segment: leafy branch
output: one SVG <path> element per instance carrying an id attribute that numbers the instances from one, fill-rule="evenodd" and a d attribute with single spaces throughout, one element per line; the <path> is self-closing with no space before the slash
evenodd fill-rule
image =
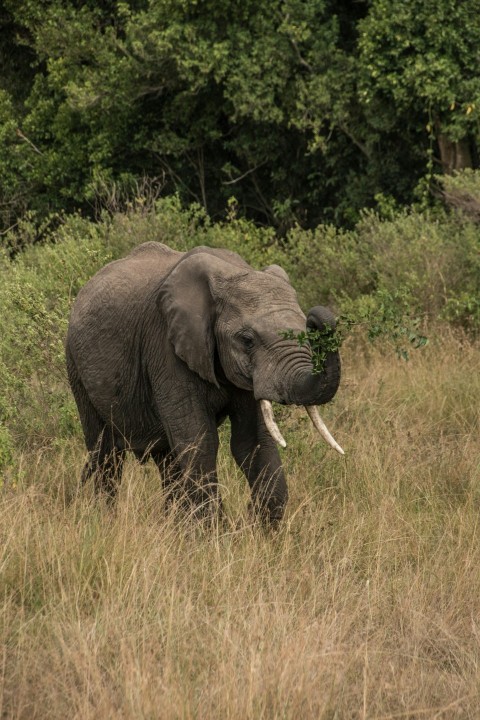
<path id="1" fill-rule="evenodd" d="M 421 332 L 422 316 L 411 311 L 411 296 L 405 287 L 392 292 L 385 290 L 378 290 L 374 295 L 364 296 L 358 300 L 352 310 L 338 316 L 336 328 L 310 329 L 297 333 L 291 329 L 281 332 L 283 339 L 296 340 L 300 348 L 308 344 L 312 351 L 313 373 L 318 374 L 323 371 L 328 352 L 337 352 L 354 327 L 363 329 L 369 341 L 373 343 L 380 338 L 393 343 L 396 355 L 405 361 L 409 359 L 411 350 L 419 349 L 428 345 L 428 338 Z"/>
<path id="2" fill-rule="evenodd" d="M 308 344 L 311 348 L 312 352 L 313 374 L 319 374 L 323 372 L 326 359 L 329 352 L 334 352 L 338 351 L 344 339 L 342 332 L 339 329 L 326 328 L 322 329 L 310 329 L 297 333 L 291 329 L 281 332 L 283 339 L 296 340 L 300 348 Z"/>
<path id="3" fill-rule="evenodd" d="M 411 292 L 408 287 L 403 286 L 393 291 L 378 289 L 375 294 L 361 298 L 353 312 L 339 319 L 349 326 L 361 326 L 365 328 L 368 340 L 373 342 L 380 338 L 393 343 L 397 356 L 405 360 L 409 360 L 409 354 L 412 349 L 418 349 L 427 345 L 429 339 L 420 331 L 423 319 L 421 314 L 415 310 Z"/>

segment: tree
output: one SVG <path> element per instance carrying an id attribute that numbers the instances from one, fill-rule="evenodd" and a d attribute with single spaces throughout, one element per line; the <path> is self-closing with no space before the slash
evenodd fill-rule
<path id="1" fill-rule="evenodd" d="M 311 227 L 326 221 L 353 225 L 364 206 L 375 206 L 378 196 L 409 204 L 422 177 L 433 174 L 433 152 L 437 148 L 445 171 L 475 164 L 480 82 L 476 74 L 480 36 L 480 0 L 460 4 L 451 0 L 412 0 L 399 6 L 391 0 L 246 0 L 240 4 L 227 0 L 127 0 L 121 2 L 66 0 L 4 0 L 3 21 L 13 33 L 0 42 L 0 60 L 5 62 L 0 108 L 3 121 L 0 157 L 5 171 L 0 181 L 0 201 L 12 217 L 32 210 L 39 216 L 76 209 L 91 213 L 100 188 L 113 186 L 128 196 L 144 176 L 163 183 L 163 192 L 177 192 L 185 202 L 198 201 L 214 218 L 224 213 L 229 198 L 234 195 L 238 211 L 262 224 L 273 225 L 281 235 L 295 223 Z"/>
<path id="2" fill-rule="evenodd" d="M 390 123 L 393 127 L 410 115 L 420 115 L 427 134 L 436 144 L 442 168 L 446 173 L 471 166 L 479 135 L 480 83 L 478 68 L 480 57 L 480 1 L 458 2 L 454 0 L 414 0 L 400 4 L 391 0 L 372 0 L 368 15 L 359 24 L 360 98 L 372 125 Z M 391 107 L 390 114 L 384 111 Z"/>
<path id="3" fill-rule="evenodd" d="M 48 198 L 48 208 L 70 207 L 90 201 L 101 183 L 129 184 L 142 175 L 165 175 L 166 189 L 179 191 L 186 200 L 197 199 L 214 215 L 224 210 L 228 197 L 234 194 L 242 211 L 262 222 L 285 228 L 296 220 L 310 225 L 336 212 L 336 197 L 344 185 L 342 162 L 351 169 L 357 164 L 358 146 L 350 142 L 351 128 L 343 139 L 343 159 L 337 163 L 329 155 L 342 141 L 327 142 L 337 126 L 344 128 L 351 63 L 339 44 L 339 23 L 327 0 L 280 0 L 243 3 L 171 0 L 102 4 L 54 0 L 46 8 L 33 0 L 15 4 L 15 19 L 29 35 L 39 68 L 24 107 L 21 130 L 31 154 L 31 177 Z"/>

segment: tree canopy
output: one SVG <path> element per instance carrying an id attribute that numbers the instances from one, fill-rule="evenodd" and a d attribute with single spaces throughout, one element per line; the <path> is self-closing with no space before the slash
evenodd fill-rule
<path id="1" fill-rule="evenodd" d="M 0 15 L 0 165 L 0 211 L 4 232 L 27 213 L 43 219 L 52 213 L 80 209 L 88 213 L 103 190 L 114 187 L 125 198 L 147 179 L 187 201 L 196 200 L 214 217 L 221 216 L 232 196 L 240 213 L 283 232 L 296 223 L 309 228 L 325 221 L 348 225 L 355 221 L 361 208 L 374 205 L 380 196 L 401 204 L 413 201 L 432 174 L 476 165 L 479 134 L 480 84 L 480 0 L 458 3 L 453 0 L 416 0 L 398 5 L 391 0 L 339 0 L 246 0 L 240 4 L 222 0 L 128 0 L 120 2 L 61 0 L 5 0 Z"/>

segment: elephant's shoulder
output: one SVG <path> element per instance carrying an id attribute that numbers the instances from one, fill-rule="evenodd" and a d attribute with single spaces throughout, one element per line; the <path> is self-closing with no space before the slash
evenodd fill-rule
<path id="1" fill-rule="evenodd" d="M 204 254 L 216 257 L 238 267 L 252 269 L 250 265 L 237 253 L 229 249 L 206 246 L 197 246 L 185 253 L 184 257 L 187 258 L 190 256 L 198 254 Z"/>
<path id="2" fill-rule="evenodd" d="M 184 253 L 175 250 L 162 243 L 155 241 L 149 241 L 139 245 L 132 250 L 129 256 L 133 257 L 146 254 L 151 255 L 160 255 L 164 256 L 167 255 L 173 257 L 181 257 Z"/>

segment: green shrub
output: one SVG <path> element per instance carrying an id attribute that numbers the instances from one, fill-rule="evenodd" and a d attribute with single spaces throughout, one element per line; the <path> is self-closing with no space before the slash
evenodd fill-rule
<path id="1" fill-rule="evenodd" d="M 0 471 L 4 468 L 12 464 L 13 460 L 14 450 L 11 435 L 6 425 L 0 422 Z M 0 490 L 3 485 L 2 477 L 0 474 Z"/>
<path id="2" fill-rule="evenodd" d="M 437 180 L 442 187 L 443 196 L 448 205 L 460 211 L 477 222 L 480 220 L 480 170 L 466 169 L 451 175 L 438 176 Z"/>
<path id="3" fill-rule="evenodd" d="M 380 310 L 388 295 L 390 307 L 396 306 L 399 313 L 409 312 L 415 318 L 423 318 L 426 322 L 446 320 L 477 334 L 480 329 L 480 315 L 478 311 L 478 299 L 480 295 L 480 231 L 474 223 L 457 215 L 440 212 L 433 216 L 415 211 L 402 211 L 391 219 L 382 219 L 374 213 L 365 213 L 355 230 L 347 232 L 331 227 L 321 226 L 314 231 L 295 230 L 290 233 L 286 253 L 286 265 L 303 304 L 308 307 L 320 302 L 332 305 L 338 313 L 365 319 L 363 309 L 367 303 L 373 313 L 375 307 Z"/>
<path id="4" fill-rule="evenodd" d="M 95 271 L 112 257 L 101 236 L 101 228 L 73 216 L 57 233 L 55 244 L 30 247 L 11 261 L 5 255 L 0 262 L 0 303 L 3 319 L 0 341 L 0 421 L 6 424 L 16 446 L 20 447 L 26 444 L 47 444 L 65 431 L 67 424 L 59 421 L 72 401 L 67 386 L 63 347 L 70 305 L 78 290 Z"/>

